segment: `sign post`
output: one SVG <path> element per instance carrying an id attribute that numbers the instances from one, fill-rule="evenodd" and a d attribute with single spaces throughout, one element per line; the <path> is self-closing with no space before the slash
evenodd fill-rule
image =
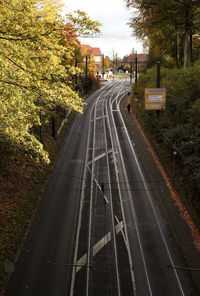
<path id="1" fill-rule="evenodd" d="M 146 88 L 145 91 L 145 109 L 148 110 L 160 110 L 165 109 L 166 95 L 166 89 L 164 88 Z"/>

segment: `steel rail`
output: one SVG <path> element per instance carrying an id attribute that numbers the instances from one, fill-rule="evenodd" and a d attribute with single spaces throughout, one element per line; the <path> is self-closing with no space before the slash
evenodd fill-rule
<path id="1" fill-rule="evenodd" d="M 116 139 L 119 152 L 119 154 L 123 170 L 123 173 L 126 181 L 128 194 L 131 205 L 132 212 L 135 226 L 137 236 L 141 254 L 143 264 L 147 282 L 148 287 L 149 291 L 149 295 L 153 296 L 148 273 L 146 263 L 143 250 L 142 243 L 138 227 L 138 223 L 136 213 L 134 208 L 132 204 L 132 199 L 130 195 L 131 189 L 130 191 L 129 185 L 128 178 L 125 166 L 124 159 L 122 153 L 119 139 L 117 129 L 115 123 L 114 116 L 112 110 L 112 101 L 111 104 L 110 108 L 111 112 L 111 116 L 114 130 L 115 134 L 115 139 Z M 122 92 L 123 98 L 126 92 Z M 127 236 L 128 238 L 128 234 L 127 232 Z M 119 93 L 118 96 L 120 95 Z M 123 204 L 123 201 L 122 202 Z"/>
<path id="2" fill-rule="evenodd" d="M 94 183 L 95 163 L 95 143 L 96 135 L 95 137 L 96 129 L 96 115 L 97 105 L 99 100 L 103 93 L 103 90 L 102 92 L 98 97 L 94 105 L 94 109 L 93 128 L 93 138 L 92 155 L 91 166 L 92 164 L 91 174 L 91 178 L 90 197 L 89 218 L 88 227 L 88 242 L 87 261 L 87 265 L 89 266 L 91 265 L 92 255 L 92 226 L 93 206 L 93 199 Z M 90 268 L 87 268 L 86 279 L 86 296 L 89 296 L 90 294 L 90 284 L 91 272 Z"/>
<path id="3" fill-rule="evenodd" d="M 125 129 L 125 133 L 133 156 L 143 183 L 144 185 L 145 191 L 146 193 L 153 212 L 155 218 L 165 247 L 170 261 L 172 266 L 176 265 L 174 264 L 172 256 L 164 234 L 157 214 L 155 210 L 155 208 L 153 204 L 152 197 L 147 187 L 147 183 L 136 155 L 135 150 L 131 142 L 131 140 L 128 132 L 126 128 Z M 175 276 L 178 284 L 181 295 L 185 295 L 183 288 L 176 269 L 174 269 Z M 120 102 L 122 99 L 121 97 L 121 99 L 118 103 L 118 107 L 121 120 L 124 126 L 125 126 L 124 120 L 121 113 L 120 108 Z"/>
<path id="4" fill-rule="evenodd" d="M 78 250 L 78 246 L 80 231 L 81 227 L 82 213 L 84 199 L 85 193 L 85 188 L 86 178 L 87 168 L 88 158 L 89 144 L 90 140 L 89 136 L 91 128 L 91 126 L 92 125 L 88 124 L 87 143 L 86 147 L 85 160 L 83 174 L 81 189 L 80 200 L 79 214 L 77 230 L 75 245 L 74 259 L 73 262 L 74 266 L 72 270 L 72 277 L 70 291 L 70 296 L 73 296 L 74 292 L 74 288 L 76 272 L 77 266 L 76 266 Z M 90 123 L 94 105 L 93 105 L 90 111 L 89 123 Z"/>
<path id="5" fill-rule="evenodd" d="M 130 248 L 130 246 L 128 234 L 126 223 L 126 220 L 124 208 L 122 198 L 122 194 L 119 177 L 117 164 L 115 154 L 115 148 L 113 139 L 113 135 L 111 125 L 108 108 L 109 105 L 110 113 L 112 113 L 111 103 L 110 101 L 112 100 L 112 96 L 111 96 L 109 101 L 108 101 L 106 106 L 108 122 L 108 126 L 110 135 L 112 148 L 113 152 L 113 156 L 115 171 L 117 182 L 118 192 L 119 194 L 120 204 L 122 215 L 123 224 L 125 233 L 126 241 L 125 241 L 127 249 L 129 261 L 130 270 L 132 283 L 134 296 L 136 296 L 137 295 L 135 279 L 135 274 L 134 274 L 132 258 Z"/>
<path id="6" fill-rule="evenodd" d="M 70 296 L 73 296 L 74 292 L 74 288 L 75 282 L 76 273 L 77 265 L 76 266 L 78 252 L 79 240 L 81 225 L 82 216 L 82 212 L 85 195 L 86 178 L 88 166 L 89 147 L 90 143 L 90 138 L 89 136 L 91 132 L 91 125 L 92 119 L 91 121 L 92 115 L 92 113 L 94 109 L 94 104 L 93 104 L 90 109 L 90 114 L 88 124 L 87 142 L 86 147 L 84 161 L 84 165 L 82 181 L 81 187 L 80 200 L 79 212 L 76 237 L 75 242 L 75 247 L 73 263 L 72 274 L 70 292 Z M 108 85 L 107 85 L 101 89 L 101 92 L 106 91 L 106 89 L 110 86 Z"/>
<path id="7" fill-rule="evenodd" d="M 116 236 L 114 219 L 113 204 L 113 200 L 111 186 L 110 168 L 109 164 L 108 151 L 108 143 L 107 138 L 105 114 L 108 116 L 107 112 L 106 114 L 105 111 L 106 99 L 104 99 L 104 101 L 102 105 L 103 123 L 104 134 L 105 142 L 106 154 L 106 158 L 108 173 L 109 186 L 110 198 L 110 209 L 112 225 L 113 243 L 114 250 L 115 266 L 117 280 L 117 284 L 118 296 L 121 296 L 120 279 L 119 275 L 118 262 L 117 250 L 116 241 Z"/>
<path id="8" fill-rule="evenodd" d="M 90 118 L 90 122 L 94 121 L 93 122 L 93 137 L 92 156 L 91 163 L 92 167 L 91 172 L 91 178 L 90 197 L 89 217 L 88 226 L 88 242 L 87 261 L 87 266 L 88 266 L 86 274 L 86 296 L 90 296 L 90 283 L 91 273 L 91 269 L 92 263 L 91 265 L 92 257 L 92 237 L 92 229 L 93 203 L 93 195 L 95 180 L 94 176 L 95 172 L 95 142 L 96 136 L 95 138 L 96 126 L 96 115 L 97 105 L 101 97 L 110 87 L 110 85 L 103 87 L 102 91 L 98 97 L 94 104 L 94 107 L 91 112 L 94 110 L 94 117 L 92 120 L 92 115 Z"/>
<path id="9" fill-rule="evenodd" d="M 89 217 L 88 242 L 87 263 L 88 269 L 87 267 L 86 280 L 86 296 L 89 296 L 91 291 L 90 289 L 91 281 L 91 275 L 92 257 L 92 232 L 93 218 L 95 219 L 93 216 L 93 212 L 94 184 L 96 184 L 95 180 L 95 156 L 96 158 L 95 151 L 96 145 L 95 141 L 96 137 L 96 120 L 99 120 L 99 117 L 97 117 L 97 105 L 100 104 L 102 109 L 103 110 L 106 100 L 110 92 L 113 93 L 113 83 L 108 91 L 107 89 L 108 87 L 104 90 L 102 92 L 98 97 L 94 105 L 93 112 L 94 110 L 93 118 L 89 119 L 94 122 L 93 123 L 93 138 L 92 155 L 92 159 L 90 163 L 92 164 L 92 169 L 90 170 L 91 176 L 90 199 Z M 118 266 L 117 253 L 116 244 L 115 231 L 114 218 L 113 209 L 111 209 L 112 228 L 113 238 L 114 254 L 115 260 L 115 264 L 117 283 L 118 296 L 121 296 L 120 286 L 120 282 Z M 103 111 L 102 112 L 103 125 L 104 124 L 105 124 L 105 117 Z M 106 152 L 108 151 L 107 144 L 106 142 Z M 108 170 L 108 175 L 110 179 L 110 173 Z M 103 100 L 101 102 L 100 100 L 103 96 Z M 108 158 L 108 153 L 106 153 L 106 157 Z M 104 132 L 106 132 L 105 126 L 104 127 Z M 105 92 L 108 92 L 104 95 L 104 94 Z M 106 141 L 106 137 L 105 135 L 105 139 Z M 108 169 L 108 164 L 107 167 Z"/>

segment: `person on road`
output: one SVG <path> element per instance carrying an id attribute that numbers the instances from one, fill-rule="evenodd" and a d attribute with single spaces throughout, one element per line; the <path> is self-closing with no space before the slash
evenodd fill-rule
<path id="1" fill-rule="evenodd" d="M 131 106 L 129 102 L 127 106 L 128 112 L 129 114 L 130 112 L 130 108 Z"/>

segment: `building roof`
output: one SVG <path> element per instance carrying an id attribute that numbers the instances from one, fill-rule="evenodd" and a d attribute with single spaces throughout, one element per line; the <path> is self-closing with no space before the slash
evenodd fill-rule
<path id="1" fill-rule="evenodd" d="M 101 55 L 101 52 L 100 48 L 92 48 L 92 52 L 95 56 L 100 55 Z"/>
<path id="2" fill-rule="evenodd" d="M 81 47 L 82 51 L 87 50 L 89 53 L 94 55 L 95 56 L 101 56 L 101 52 L 100 48 L 94 48 L 88 45 L 81 45 Z"/>
<path id="3" fill-rule="evenodd" d="M 128 60 L 129 64 L 131 62 L 135 62 L 136 57 L 137 55 L 137 59 L 138 63 L 143 63 L 147 61 L 147 56 L 148 58 L 147 54 L 131 54 L 128 56 Z"/>

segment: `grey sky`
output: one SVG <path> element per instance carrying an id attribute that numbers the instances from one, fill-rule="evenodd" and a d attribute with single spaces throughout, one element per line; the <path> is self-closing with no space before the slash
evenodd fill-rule
<path id="1" fill-rule="evenodd" d="M 64 8 L 64 12 L 71 12 L 79 9 L 86 12 L 92 20 L 97 20 L 102 23 L 103 27 L 101 28 L 102 32 L 102 36 L 98 38 L 87 38 L 81 39 L 81 43 L 87 44 L 93 47 L 99 47 L 101 50 L 101 52 L 112 57 L 113 50 L 119 57 L 123 58 L 123 56 L 130 54 L 133 48 L 139 53 L 142 53 L 142 43 L 137 40 L 131 36 L 131 30 L 127 24 L 131 16 L 131 12 L 126 9 L 124 0 L 83 0 L 62 0 L 65 6 Z"/>

